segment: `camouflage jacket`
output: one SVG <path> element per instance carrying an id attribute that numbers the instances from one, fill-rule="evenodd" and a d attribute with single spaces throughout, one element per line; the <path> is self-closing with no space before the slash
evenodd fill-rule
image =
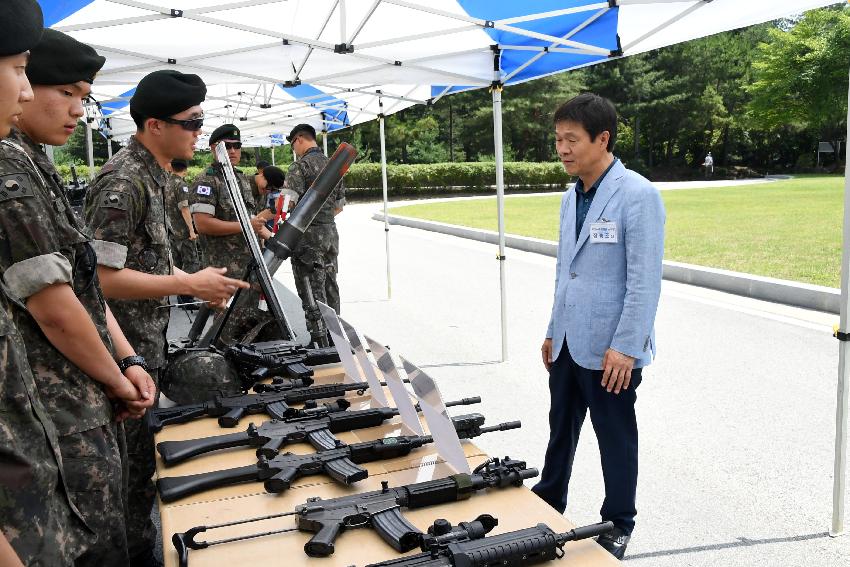
<path id="1" fill-rule="evenodd" d="M 192 213 L 204 213 L 209 214 L 220 220 L 234 222 L 238 220 L 235 209 L 224 182 L 224 175 L 220 164 L 215 163 L 201 175 L 196 178 L 190 190 L 191 205 L 190 209 Z M 228 277 L 242 278 L 252 255 L 242 233 L 222 236 L 199 235 L 199 240 L 205 266 L 224 267 L 228 268 Z M 249 182 L 241 171 L 234 169 L 249 214 L 253 214 L 255 205 Z"/>
<path id="2" fill-rule="evenodd" d="M 189 240 L 189 230 L 182 215 L 182 209 L 188 208 L 189 190 L 187 182 L 182 178 L 177 175 L 172 174 L 168 181 L 165 192 L 166 209 L 171 229 L 172 238 L 175 242 Z"/>
<path id="3" fill-rule="evenodd" d="M 17 130 L 0 144 L 0 248 L 0 268 L 5 282 L 13 296 L 24 302 L 32 295 L 51 285 L 65 283 L 71 286 L 83 306 L 89 314 L 107 348 L 113 351 L 106 324 L 105 305 L 97 279 L 95 259 L 88 237 L 80 226 L 69 205 L 54 168 L 40 148 Z M 103 388 L 62 355 L 47 339 L 34 319 L 27 312 L 15 310 L 15 323 L 28 348 L 29 362 L 37 380 L 41 398 L 61 437 L 111 423 L 112 408 Z"/>
<path id="4" fill-rule="evenodd" d="M 115 269 L 126 268 L 150 274 L 165 275 L 173 273 L 173 263 L 169 237 L 170 225 L 166 211 L 165 193 L 169 175 L 158 163 L 150 151 L 133 137 L 130 143 L 105 164 L 87 192 L 84 216 L 89 229 L 93 235 L 98 264 Z M 131 345 L 146 359 L 149 367 L 155 369 L 164 366 L 166 342 L 165 335 L 169 319 L 169 309 L 160 307 L 168 305 L 168 297 L 136 300 L 109 299 L 108 303 Z"/>
<path id="5" fill-rule="evenodd" d="M 0 285 L 0 388 L 0 529 L 7 537 L 12 547 L 25 565 L 68 565 L 85 550 L 86 542 L 93 538 L 69 498 L 63 477 L 57 432 L 40 401 L 35 380 L 28 364 L 24 342 L 13 324 L 12 304 L 5 286 Z M 14 310 L 25 311 L 21 305 Z"/>
<path id="6" fill-rule="evenodd" d="M 284 190 L 290 191 L 291 196 L 296 200 L 304 195 L 318 175 L 329 161 L 320 148 L 316 147 L 308 150 L 297 161 L 290 165 L 284 183 Z M 345 192 L 344 185 L 341 180 L 334 191 L 322 207 L 313 221 L 312 225 L 330 224 L 334 222 L 334 211 L 343 207 L 345 203 Z"/>

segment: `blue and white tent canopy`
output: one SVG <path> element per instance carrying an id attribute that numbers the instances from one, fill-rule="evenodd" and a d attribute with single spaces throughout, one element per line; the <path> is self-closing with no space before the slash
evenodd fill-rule
<path id="1" fill-rule="evenodd" d="M 48 24 L 96 47 L 108 59 L 94 86 L 97 100 L 116 106 L 147 72 L 164 67 L 200 74 L 211 87 L 211 98 L 205 106 L 211 129 L 224 120 L 242 121 L 246 130 L 259 137 L 285 133 L 301 119 L 333 130 L 436 99 L 454 91 L 491 85 L 494 80 L 511 84 L 604 61 L 613 56 L 628 55 L 834 3 L 838 0 L 538 0 L 531 2 L 488 0 L 182 0 L 174 5 L 164 0 L 40 0 Z M 119 138 L 125 129 L 118 127 L 127 110 L 113 109 L 112 130 Z"/>

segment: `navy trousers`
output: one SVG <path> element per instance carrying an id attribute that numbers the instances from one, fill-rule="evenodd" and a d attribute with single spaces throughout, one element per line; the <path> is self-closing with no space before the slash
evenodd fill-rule
<path id="1" fill-rule="evenodd" d="M 602 521 L 611 521 L 629 535 L 634 527 L 636 489 L 638 470 L 638 434 L 635 413 L 636 389 L 641 380 L 641 369 L 633 369 L 629 390 L 621 390 L 619 394 L 610 393 L 601 386 L 602 371 L 583 368 L 574 361 L 565 342 L 556 361 L 551 365 L 549 381 L 551 404 L 549 416 L 550 436 L 540 482 L 531 490 L 562 514 L 567 504 L 569 484 L 579 435 L 588 410 L 599 445 L 605 489 L 605 498 L 600 511 Z"/>

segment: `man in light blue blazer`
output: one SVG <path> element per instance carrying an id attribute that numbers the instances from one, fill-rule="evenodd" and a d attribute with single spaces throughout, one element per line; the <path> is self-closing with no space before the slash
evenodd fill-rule
<path id="1" fill-rule="evenodd" d="M 550 375 L 550 437 L 540 482 L 532 490 L 562 514 L 566 507 L 569 482 L 580 431 L 588 409 L 600 450 L 606 496 L 600 512 L 603 521 L 613 521 L 615 530 L 597 541 L 617 558 L 622 559 L 634 527 L 636 486 L 638 469 L 638 436 L 634 405 L 643 367 L 650 363 L 655 352 L 654 323 L 661 285 L 665 211 L 658 191 L 642 176 L 625 168 L 612 152 L 616 140 L 617 118 L 612 102 L 593 94 L 582 94 L 561 105 L 555 113 L 556 148 L 567 174 L 578 177 L 575 188 L 567 191 L 561 201 L 560 230 L 553 309 L 542 351 L 543 362 Z"/>

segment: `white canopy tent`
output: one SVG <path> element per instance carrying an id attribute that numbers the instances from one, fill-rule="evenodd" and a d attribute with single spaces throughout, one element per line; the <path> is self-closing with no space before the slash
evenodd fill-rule
<path id="1" fill-rule="evenodd" d="M 501 116 L 502 86 L 513 84 L 785 16 L 840 2 L 836 0 L 551 0 L 516 2 L 509 0 L 271 0 L 181 0 L 179 9 L 164 4 L 165 0 L 41 0 L 47 24 L 95 47 L 108 59 L 93 88 L 100 105 L 93 118 L 118 138 L 133 132 L 125 105 L 139 79 L 153 69 L 172 68 L 201 75 L 211 88 L 205 107 L 208 130 L 231 120 L 240 125 L 248 142 L 276 144 L 296 123 L 309 122 L 325 132 L 377 118 L 380 122 L 385 212 L 387 199 L 383 117 L 413 104 L 436 103 L 450 92 L 491 86 L 493 98 L 499 240 L 503 361 L 507 356 Z M 832 534 L 843 532 L 847 407 L 847 342 L 841 342 L 839 375 Z M 848 332 L 848 251 L 846 245 L 842 262 L 841 338 Z M 845 242 L 850 242 L 850 181 L 845 214 Z M 388 226 L 385 219 L 388 293 L 390 289 Z"/>

